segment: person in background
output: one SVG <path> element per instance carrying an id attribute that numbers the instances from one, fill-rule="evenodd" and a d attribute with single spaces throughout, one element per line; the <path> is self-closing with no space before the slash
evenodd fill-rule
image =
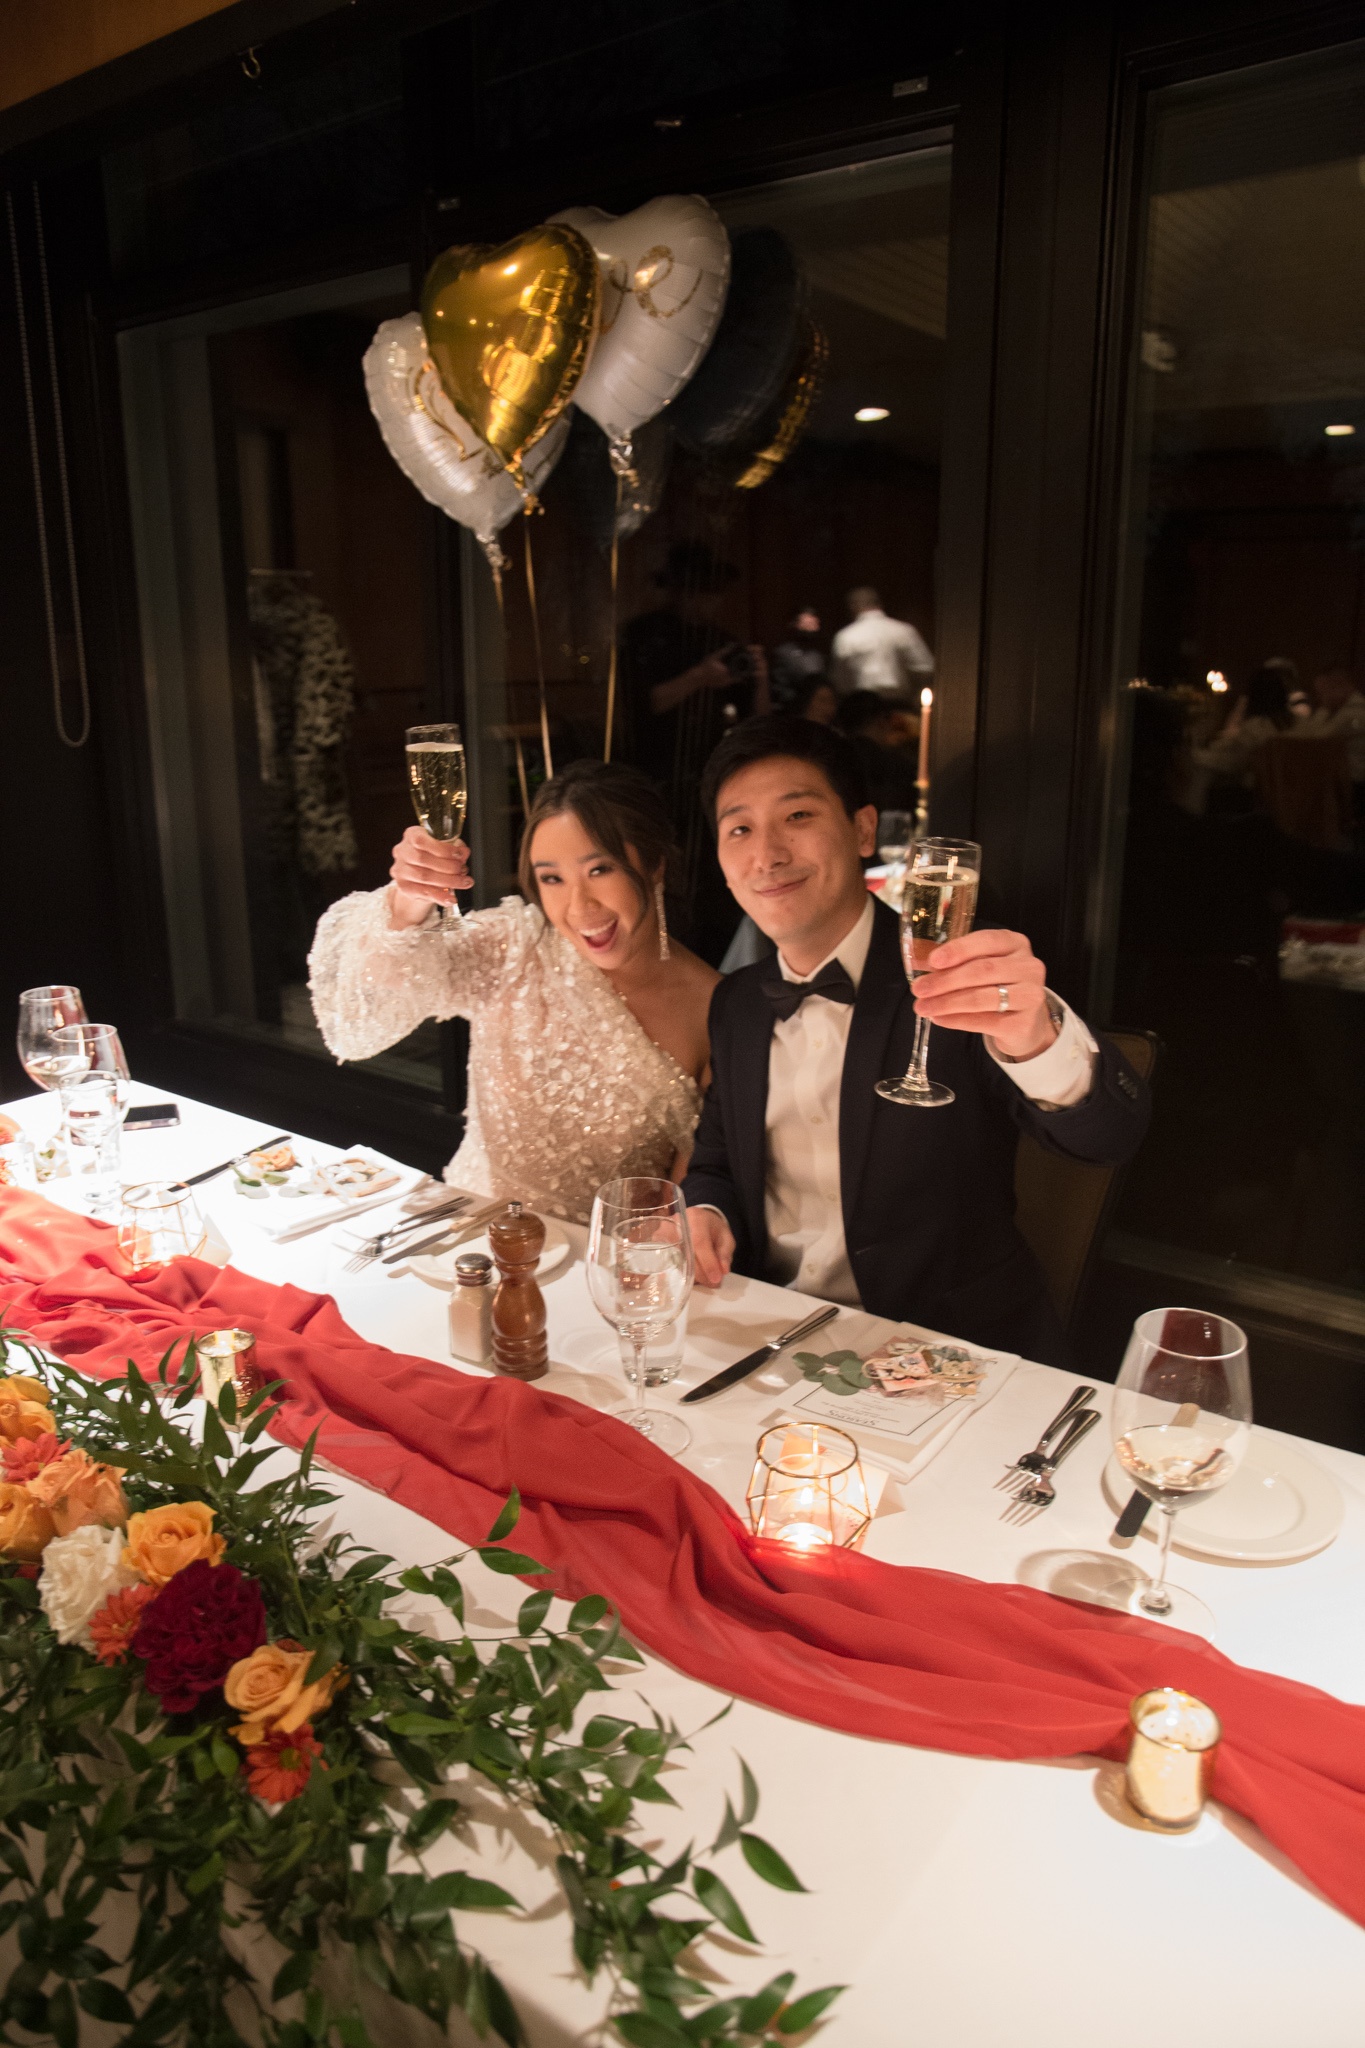
<path id="1" fill-rule="evenodd" d="M 667 934 L 663 884 L 675 847 L 663 801 L 642 775 L 624 764 L 579 761 L 538 789 L 522 840 L 518 877 L 522 894 L 462 917 L 436 915 L 471 885 L 465 844 L 438 842 L 413 825 L 395 848 L 389 887 L 343 898 L 323 913 L 309 959 L 314 1010 L 326 1044 L 339 1061 L 368 1059 L 404 1038 L 427 1017 L 469 1019 L 468 1091 L 464 1138 L 445 1177 L 477 1195 L 523 1199 L 577 1221 L 587 1221 L 598 1186 L 617 1175 L 677 1176 L 687 1155 L 709 1069 L 706 1011 L 718 975 Z"/>
<path id="2" fill-rule="evenodd" d="M 821 725 L 832 726 L 837 718 L 840 700 L 834 685 L 824 676 L 815 676 L 808 681 L 793 703 L 791 709 L 794 715 Z"/>
<path id="3" fill-rule="evenodd" d="M 812 607 L 804 607 L 791 619 L 784 639 L 773 649 L 769 662 L 772 708 L 776 710 L 789 710 L 814 680 L 827 676 L 826 658 L 820 643 L 821 622 L 818 613 Z"/>
<path id="4" fill-rule="evenodd" d="M 734 564 L 719 559 L 703 540 L 675 541 L 654 580 L 663 593 L 663 604 L 626 622 L 621 639 L 621 681 L 630 716 L 632 759 L 642 770 L 691 803 L 697 775 L 720 734 L 735 718 L 768 708 L 768 672 L 764 648 L 743 645 L 717 622 L 724 596 L 740 574 Z"/>
<path id="5" fill-rule="evenodd" d="M 1206 745 L 1193 747 L 1191 757 L 1199 783 L 1191 809 L 1202 809 L 1218 782 L 1239 789 L 1254 787 L 1252 765 L 1255 754 L 1268 740 L 1291 729 L 1293 722 L 1283 668 L 1277 663 L 1265 663 L 1253 673 L 1217 736 Z"/>
<path id="6" fill-rule="evenodd" d="M 1065 1362 L 1066 1342 L 1039 1268 L 1014 1223 L 1014 1164 L 1020 1129 L 1066 1158 L 1117 1164 L 1135 1151 L 1149 1118 L 1148 1091 L 1110 1042 L 1100 1041 L 1046 986 L 1045 968 L 1022 933 L 980 928 L 941 946 L 912 994 L 902 963 L 898 917 L 868 894 L 862 864 L 873 851 L 877 819 L 849 742 L 812 722 L 776 715 L 751 720 L 723 740 L 706 766 L 700 794 L 730 891 L 779 951 L 719 982 L 709 1012 L 713 1073 L 684 1186 L 701 1286 L 714 1287 L 732 1269 L 888 1319 L 912 1322 L 1046 1362 Z M 877 1097 L 876 1080 L 906 1068 L 919 1015 L 931 1020 L 930 1071 L 956 1091 L 951 1106 L 923 1113 Z"/>
<path id="7" fill-rule="evenodd" d="M 1348 743 L 1349 774 L 1357 793 L 1357 809 L 1360 794 L 1365 785 L 1365 695 L 1358 688 L 1354 674 L 1349 668 L 1338 666 L 1314 677 L 1312 688 L 1314 707 L 1311 715 L 1300 729 L 1308 737 L 1345 737 Z"/>
<path id="8" fill-rule="evenodd" d="M 916 760 L 909 743 L 919 736 L 910 716 L 873 691 L 857 691 L 841 699 L 837 722 L 862 764 L 870 801 L 879 811 L 900 810 L 914 813 L 917 805 Z"/>
<path id="9" fill-rule="evenodd" d="M 847 602 L 853 620 L 836 634 L 833 641 L 834 681 L 842 695 L 858 690 L 874 691 L 896 703 L 909 705 L 918 701 L 918 688 L 933 676 L 934 662 L 932 652 L 913 625 L 887 616 L 876 589 L 863 585 L 849 591 Z"/>

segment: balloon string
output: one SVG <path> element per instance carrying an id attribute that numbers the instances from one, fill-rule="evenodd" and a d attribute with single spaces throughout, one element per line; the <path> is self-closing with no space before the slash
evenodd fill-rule
<path id="1" fill-rule="evenodd" d="M 603 760 L 610 763 L 612 753 L 617 685 L 618 651 L 618 596 L 619 532 L 625 476 L 619 469 L 616 475 L 615 511 L 613 522 L 610 561 L 610 590 L 609 623 L 610 639 L 605 732 Z"/>
<path id="2" fill-rule="evenodd" d="M 504 674 L 506 665 L 507 637 L 505 594 L 503 580 L 503 569 L 506 559 L 496 542 L 485 543 L 485 550 L 493 578 L 503 640 L 504 658 Z M 524 816 L 529 822 L 530 800 L 522 737 L 519 732 L 514 732 L 514 741 L 517 775 Z"/>
<path id="3" fill-rule="evenodd" d="M 546 774 L 548 778 L 553 778 L 554 770 L 550 740 L 542 643 L 533 566 L 529 507 L 523 527 L 527 590 L 532 624 L 538 684 L 540 724 Z"/>

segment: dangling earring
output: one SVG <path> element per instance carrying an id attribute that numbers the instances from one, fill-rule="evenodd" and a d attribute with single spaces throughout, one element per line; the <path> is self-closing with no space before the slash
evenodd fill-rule
<path id="1" fill-rule="evenodd" d="M 659 959 L 666 962 L 670 957 L 669 937 L 666 919 L 664 888 L 662 878 L 655 885 L 655 902 L 659 944 Z"/>

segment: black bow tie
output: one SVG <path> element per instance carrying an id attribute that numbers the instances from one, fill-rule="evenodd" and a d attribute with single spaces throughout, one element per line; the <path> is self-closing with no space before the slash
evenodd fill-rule
<path id="1" fill-rule="evenodd" d="M 838 1003 L 853 1005 L 856 994 L 854 983 L 838 960 L 828 963 L 812 981 L 792 982 L 782 978 L 766 979 L 760 984 L 772 1007 L 778 1021 L 785 1021 L 794 1015 L 808 996 L 819 995 Z"/>

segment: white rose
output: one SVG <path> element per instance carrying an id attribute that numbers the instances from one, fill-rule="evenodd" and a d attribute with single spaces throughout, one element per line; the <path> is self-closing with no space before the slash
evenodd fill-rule
<path id="1" fill-rule="evenodd" d="M 137 1583 L 137 1574 L 127 1569 L 121 1562 L 126 1533 L 121 1529 L 89 1525 L 50 1540 L 43 1552 L 39 1602 L 62 1644 L 78 1643 L 93 1649 L 88 1623 L 112 1592 Z"/>

